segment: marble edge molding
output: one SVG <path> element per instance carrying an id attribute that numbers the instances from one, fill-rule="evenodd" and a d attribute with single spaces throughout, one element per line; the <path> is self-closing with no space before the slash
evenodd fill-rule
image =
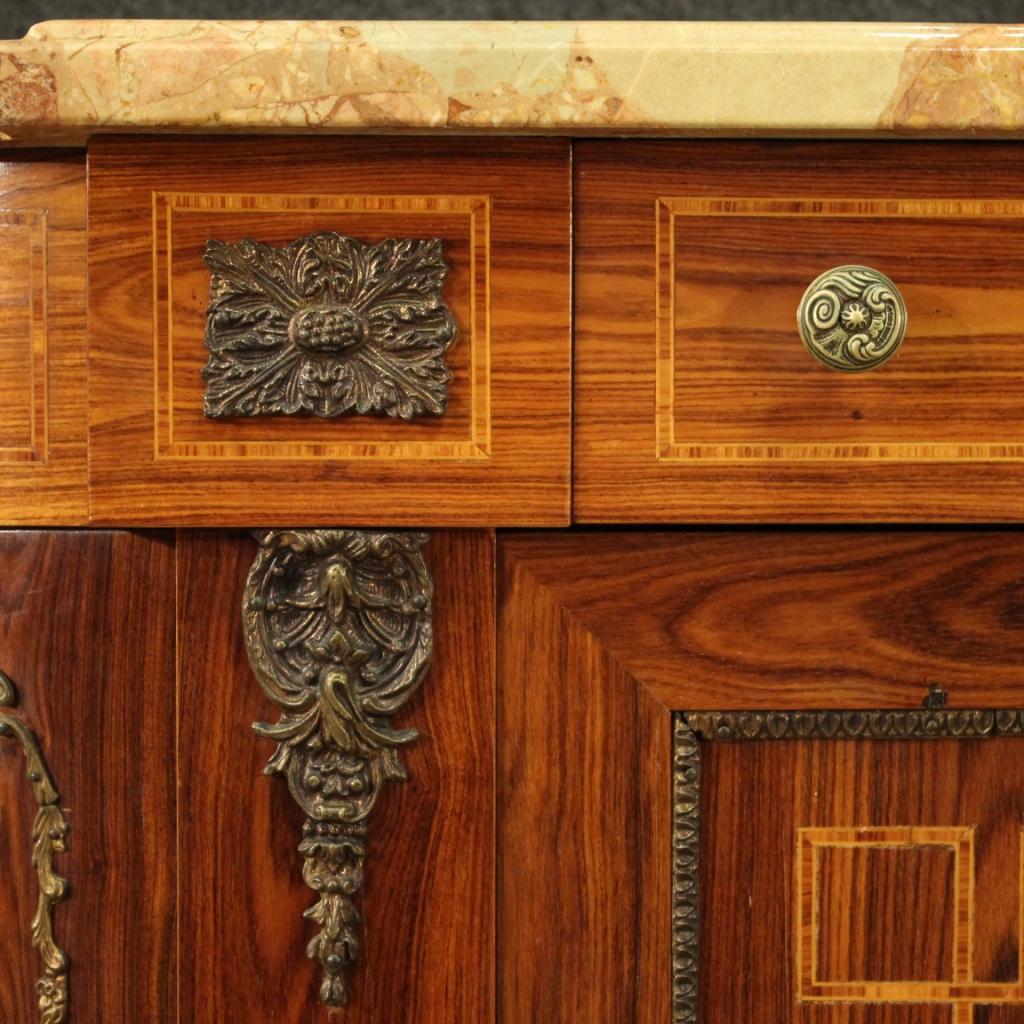
<path id="1" fill-rule="evenodd" d="M 19 145 L 74 145 L 100 132 L 478 132 L 592 135 L 897 135 L 1007 137 L 1024 134 L 1024 25 L 938 25 L 889 23 L 148 21 L 48 21 L 32 27 L 22 40 L 0 41 L 0 143 Z"/>

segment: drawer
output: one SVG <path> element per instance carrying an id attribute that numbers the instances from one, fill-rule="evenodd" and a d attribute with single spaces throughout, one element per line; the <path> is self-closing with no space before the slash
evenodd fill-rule
<path id="1" fill-rule="evenodd" d="M 581 142 L 576 151 L 577 240 L 576 515 L 582 521 L 675 521 L 1003 520 L 1020 518 L 1024 465 L 1024 177 L 1016 149 L 995 143 Z M 892 282 L 906 309 L 905 335 L 891 357 L 861 372 L 842 372 L 815 358 L 802 342 L 797 312 L 811 283 L 826 271 L 847 266 L 866 267 Z M 897 300 L 879 300 L 856 275 L 830 290 L 808 332 L 842 354 L 862 319 L 870 328 L 869 346 L 879 347 L 899 316 Z"/>
<path id="2" fill-rule="evenodd" d="M 236 139 L 98 139 L 89 151 L 89 242 L 90 478 L 93 521 L 124 524 L 191 523 L 560 524 L 569 520 L 570 186 L 568 140 L 501 141 L 349 138 Z"/>

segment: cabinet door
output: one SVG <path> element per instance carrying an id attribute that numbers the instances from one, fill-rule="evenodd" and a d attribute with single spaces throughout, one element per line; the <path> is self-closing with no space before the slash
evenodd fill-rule
<path id="1" fill-rule="evenodd" d="M 199 532 L 172 534 L 0 532 L 0 829 L 0 954 L 10 981 L 0 987 L 0 1017 L 6 1021 L 185 1021 L 201 1024 L 336 1020 L 344 988 L 346 1022 L 491 1022 L 494 1002 L 494 808 L 493 535 L 486 531 L 435 534 L 428 546 L 423 586 L 434 613 L 421 635 L 434 659 L 417 698 L 391 723 L 383 712 L 363 718 L 364 734 L 395 740 L 402 751 L 356 779 L 381 788 L 378 807 L 359 839 L 361 884 L 348 891 L 352 871 L 332 874 L 325 857 L 308 856 L 310 842 L 330 845 L 292 797 L 296 783 L 263 775 L 275 743 L 254 733 L 252 724 L 286 718 L 261 690 L 247 657 L 242 595 L 259 548 L 247 533 Z M 383 646 L 401 647 L 401 617 L 423 612 L 414 592 L 395 607 L 383 607 L 390 593 L 376 562 L 349 578 L 348 600 L 369 606 L 368 627 L 382 647 L 337 663 L 383 673 L 375 712 L 396 701 L 398 684 Z M 317 959 L 309 943 L 332 928 L 329 910 L 343 917 L 354 952 L 330 1000 L 324 993 L 330 952 Z M 343 642 L 361 637 L 337 600 L 330 607 L 332 629 L 302 635 L 315 648 L 322 639 L 335 657 Z M 324 752 L 318 795 L 326 802 L 354 761 L 347 751 Z M 336 581 L 340 559 L 315 564 L 314 576 Z M 299 619 L 315 618 L 303 589 L 294 594 Z M 44 889 L 44 927 L 52 946 L 32 923 Z M 319 915 L 305 913 L 326 894 Z"/>
<path id="2" fill-rule="evenodd" d="M 12 690 L 0 715 L 0 813 L 0 956 L 4 979 L 0 987 L 0 1019 L 11 1024 L 69 1021 L 174 1021 L 174 986 L 168 982 L 175 955 L 172 827 L 161 811 L 174 796 L 170 748 L 162 746 L 167 721 L 173 722 L 174 554 L 172 537 L 153 533 L 0 531 L 0 668 Z M 37 951 L 32 925 L 43 883 L 54 895 L 43 903 L 42 924 L 51 922 L 55 949 Z M 26 768 L 25 747 L 37 746 L 43 763 L 30 760 Z M 61 899 L 59 882 L 48 878 L 48 866 L 68 883 Z M 53 792 L 45 793 L 44 775 L 52 782 Z"/>
<path id="3" fill-rule="evenodd" d="M 423 526 L 560 525 L 569 521 L 570 377 L 570 142 L 564 139 L 232 138 L 94 139 L 89 149 L 89 234 L 90 484 L 93 522 L 210 526 L 353 522 Z"/>
<path id="4" fill-rule="evenodd" d="M 1024 712 L 1024 544 L 1016 533 L 861 532 L 599 533 L 575 535 L 520 535 L 502 539 L 499 563 L 499 884 L 499 1017 L 506 1024 L 536 1021 L 665 1024 L 1018 1024 L 1024 1017 Z M 529 893 L 531 913 L 518 911 Z"/>

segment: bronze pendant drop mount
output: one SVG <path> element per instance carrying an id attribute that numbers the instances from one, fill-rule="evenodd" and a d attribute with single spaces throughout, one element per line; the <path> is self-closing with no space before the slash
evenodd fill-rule
<path id="1" fill-rule="evenodd" d="M 283 710 L 277 724 L 255 723 L 255 731 L 279 744 L 265 771 L 282 774 L 306 818 L 300 845 L 304 880 L 319 898 L 305 914 L 319 926 L 306 951 L 323 969 L 320 1000 L 332 1008 L 347 1004 L 349 994 L 347 973 L 360 959 L 361 942 L 358 898 L 363 882 L 368 823 L 386 782 L 406 779 L 398 748 L 418 738 L 415 728 L 394 729 L 388 721 L 417 691 L 428 669 L 432 652 L 431 579 L 421 553 L 428 537 L 424 533 L 334 529 L 267 531 L 259 536 L 260 549 L 250 571 L 243 603 L 243 622 L 250 664 L 266 695 Z"/>

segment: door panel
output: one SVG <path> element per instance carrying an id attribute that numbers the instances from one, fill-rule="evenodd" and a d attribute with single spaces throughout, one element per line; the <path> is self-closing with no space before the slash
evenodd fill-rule
<path id="1" fill-rule="evenodd" d="M 510 535 L 500 544 L 499 667 L 502 730 L 498 761 L 503 798 L 499 826 L 499 1002 L 505 1023 L 533 1020 L 542 1005 L 556 1008 L 548 1020 L 693 1024 L 776 1020 L 810 1024 L 999 1024 L 1024 1019 L 1021 964 L 1024 770 L 1024 679 L 1019 672 L 1024 591 L 1024 546 L 1016 533 L 751 532 Z M 517 922 L 513 909 L 524 891 L 538 892 L 530 924 Z"/>
<path id="2" fill-rule="evenodd" d="M 13 531 L 0 533 L 0 668 L 17 687 L 19 701 L 13 712 L 33 729 L 60 796 L 58 804 L 70 828 L 66 852 L 54 855 L 54 870 L 69 881 L 67 898 L 54 909 L 55 938 L 70 960 L 69 1021 L 173 1021 L 175 944 L 173 913 L 174 847 L 171 821 L 161 813 L 173 798 L 173 731 L 174 555 L 172 539 L 159 533 Z M 5 868 L 0 886 L 0 953 L 6 981 L 0 988 L 0 1019 L 18 1024 L 37 1020 L 35 983 L 41 963 L 31 945 L 30 922 L 39 888 L 30 861 L 34 804 L 22 754 L 8 738 L 0 737 L 0 855 Z"/>
<path id="3" fill-rule="evenodd" d="M 1022 897 L 1018 887 L 1024 818 L 1024 745 L 1019 737 L 978 740 L 829 740 L 705 743 L 703 755 L 701 920 L 705 921 L 701 962 L 702 1020 L 710 1024 L 791 1019 L 799 1024 L 866 1022 L 889 1024 L 894 1002 L 917 1003 L 915 1020 L 983 1020 L 994 1004 L 1024 1015 L 1020 965 Z M 952 989 L 979 990 L 978 1010 L 951 1002 Z M 791 1008 L 792 968 L 799 997 L 797 1011 Z"/>

